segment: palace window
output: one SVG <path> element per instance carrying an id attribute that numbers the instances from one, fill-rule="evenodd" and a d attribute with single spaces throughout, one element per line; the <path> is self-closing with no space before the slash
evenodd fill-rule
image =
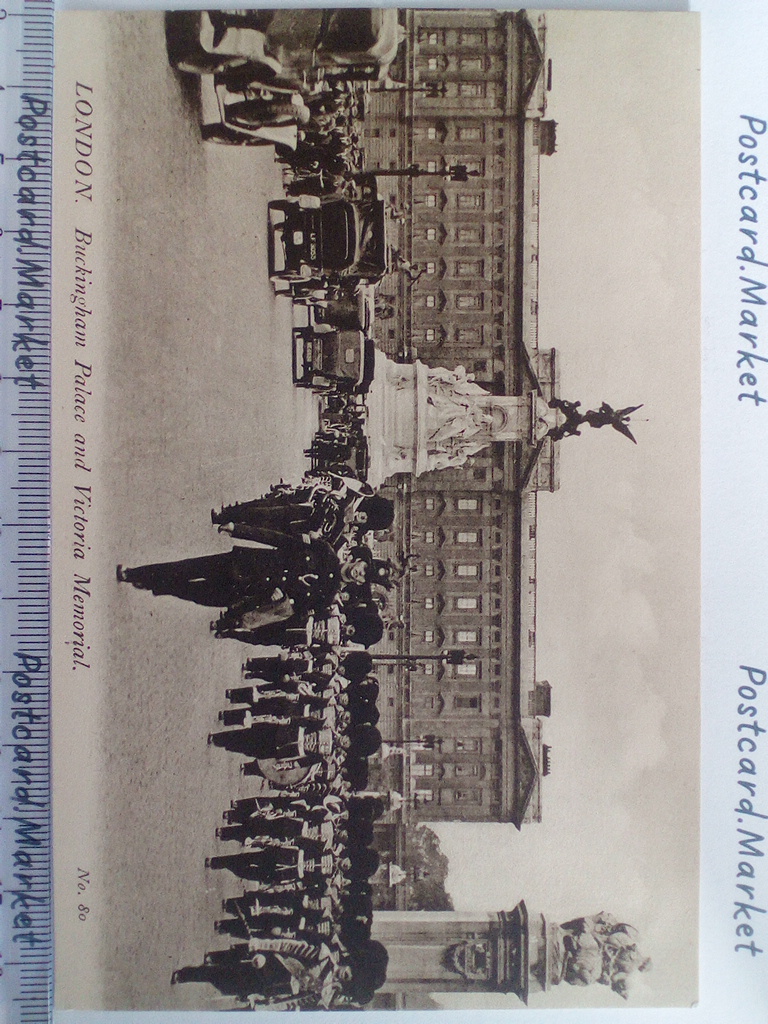
<path id="1" fill-rule="evenodd" d="M 457 565 L 457 576 L 464 578 L 479 578 L 480 574 L 480 565 L 475 563 L 462 563 Z"/>
<path id="2" fill-rule="evenodd" d="M 445 163 L 450 166 L 460 165 L 464 166 L 469 174 L 473 176 L 481 176 L 485 174 L 485 161 L 480 159 L 470 159 L 460 156 L 445 156 Z"/>
<path id="3" fill-rule="evenodd" d="M 464 629 L 456 631 L 456 641 L 459 643 L 467 643 L 476 644 L 479 640 L 479 634 L 477 630 Z"/>
<path id="4" fill-rule="evenodd" d="M 473 126 L 463 126 L 458 128 L 458 139 L 462 141 L 483 141 L 483 126 Z"/>
<path id="5" fill-rule="evenodd" d="M 425 543 L 429 544 L 433 544 L 435 541 L 435 535 L 434 531 L 426 531 L 424 537 Z"/>
<path id="6" fill-rule="evenodd" d="M 437 241 L 437 229 L 433 227 L 428 227 L 425 231 L 425 241 Z"/>
<path id="7" fill-rule="evenodd" d="M 424 601 L 424 605 L 425 609 L 429 610 L 434 609 L 435 603 L 433 597 L 427 597 Z"/>
<path id="8" fill-rule="evenodd" d="M 435 574 L 435 566 L 432 564 L 426 564 L 424 567 L 424 575 L 427 577 L 433 577 Z"/>
<path id="9" fill-rule="evenodd" d="M 483 193 L 477 192 L 473 193 L 459 193 L 457 196 L 457 208 L 461 210 L 476 210 L 483 209 L 484 205 L 484 198 Z"/>
<path id="10" fill-rule="evenodd" d="M 430 629 L 424 631 L 423 636 L 423 641 L 426 643 L 430 643 L 434 642 L 434 631 Z"/>
<path id="11" fill-rule="evenodd" d="M 457 309 L 467 311 L 483 310 L 483 294 L 471 293 L 460 293 L 455 296 L 455 304 Z"/>
<path id="12" fill-rule="evenodd" d="M 418 33 L 418 42 L 424 45 L 433 46 L 442 45 L 445 39 L 444 32 L 426 28 L 419 28 Z"/>
<path id="13" fill-rule="evenodd" d="M 483 242 L 484 236 L 484 230 L 482 226 L 459 226 L 456 230 L 456 241 L 460 243 L 473 244 L 479 244 Z"/>
<path id="14" fill-rule="evenodd" d="M 411 775 L 414 777 L 430 777 L 434 775 L 434 765 L 426 763 L 411 763 Z"/>
<path id="15" fill-rule="evenodd" d="M 453 801 L 459 803 L 482 803 L 482 790 L 478 788 L 479 789 L 455 790 L 453 792 Z"/>
<path id="16" fill-rule="evenodd" d="M 437 206 L 437 195 L 433 193 L 427 193 L 425 196 L 425 203 L 427 207 L 433 208 Z"/>
<path id="17" fill-rule="evenodd" d="M 435 509 L 435 497 L 426 497 L 425 500 L 425 510 L 431 511 Z"/>
<path id="18" fill-rule="evenodd" d="M 482 72 L 485 68 L 485 59 L 482 57 L 472 57 L 470 58 L 462 58 L 459 63 L 459 67 L 462 72 Z"/>
<path id="19" fill-rule="evenodd" d="M 453 705 L 456 710 L 481 710 L 481 699 L 479 695 L 470 696 L 456 695 L 453 700 Z"/>
<path id="20" fill-rule="evenodd" d="M 473 327 L 471 328 L 461 328 L 457 329 L 456 336 L 458 343 L 464 345 L 481 345 L 483 341 L 482 327 Z"/>
<path id="21" fill-rule="evenodd" d="M 460 82 L 458 92 L 460 96 L 466 98 L 481 98 L 486 95 L 485 82 Z"/>
<path id="22" fill-rule="evenodd" d="M 454 764 L 454 776 L 471 776 L 475 777 L 479 776 L 480 766 L 476 764 Z"/>
<path id="23" fill-rule="evenodd" d="M 475 260 L 457 260 L 455 266 L 455 275 L 458 277 L 484 277 L 484 261 L 480 259 Z"/>
<path id="24" fill-rule="evenodd" d="M 434 662 L 426 662 L 423 667 L 423 671 L 425 675 L 429 676 L 434 675 L 435 668 L 434 667 Z"/>
<path id="25" fill-rule="evenodd" d="M 458 511 L 477 511 L 480 507 L 478 498 L 459 498 L 456 504 Z"/>
<path id="26" fill-rule="evenodd" d="M 455 606 L 456 610 L 469 611 L 479 610 L 479 599 L 475 596 L 462 596 L 455 599 Z"/>
<path id="27" fill-rule="evenodd" d="M 431 173 L 437 172 L 438 168 L 437 161 L 433 160 L 427 161 L 426 170 Z"/>
<path id="28" fill-rule="evenodd" d="M 434 344 L 438 339 L 438 332 L 433 328 L 427 328 L 420 330 L 415 330 L 412 336 L 415 341 L 420 341 L 427 344 Z"/>
<path id="29" fill-rule="evenodd" d="M 462 739 L 455 739 L 454 744 L 454 750 L 458 753 L 464 753 L 479 752 L 481 749 L 481 740 L 478 738 L 466 738 Z"/>
<path id="30" fill-rule="evenodd" d="M 414 125 L 412 130 L 414 139 L 432 141 L 444 141 L 447 134 L 447 127 L 445 123 L 441 121 L 434 121 L 432 122 L 421 122 Z M 397 134 L 396 128 L 394 133 Z"/>
<path id="31" fill-rule="evenodd" d="M 462 677 L 471 677 L 476 678 L 478 675 L 478 664 L 475 662 L 467 662 L 455 666 L 456 670 L 456 675 Z"/>
<path id="32" fill-rule="evenodd" d="M 460 46 L 466 46 L 481 47 L 485 45 L 486 41 L 486 33 L 483 31 L 460 31 L 458 41 Z"/>
<path id="33" fill-rule="evenodd" d="M 472 531 L 458 531 L 455 535 L 455 543 L 460 544 L 477 544 L 481 542 L 480 533 L 474 530 Z"/>
<path id="34" fill-rule="evenodd" d="M 434 801 L 434 792 L 430 789 L 416 789 L 414 792 L 414 802 L 416 805 L 421 804 L 430 803 Z"/>
<path id="35" fill-rule="evenodd" d="M 435 274 L 437 270 L 437 264 L 433 261 L 428 261 L 425 265 L 425 269 L 427 274 L 431 275 Z"/>

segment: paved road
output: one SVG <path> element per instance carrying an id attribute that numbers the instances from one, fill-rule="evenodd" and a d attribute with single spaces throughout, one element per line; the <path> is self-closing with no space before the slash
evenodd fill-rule
<path id="1" fill-rule="evenodd" d="M 290 309 L 285 299 L 275 299 L 266 274 L 266 202 L 281 194 L 280 174 L 270 151 L 201 144 L 189 92 L 165 60 L 161 16 L 116 19 L 107 32 L 113 88 L 106 100 L 114 140 L 110 163 L 111 270 L 109 328 L 106 350 L 109 413 L 103 439 L 109 457 L 102 513 L 109 524 L 98 554 L 101 577 L 114 579 L 115 562 L 131 565 L 222 550 L 228 546 L 210 527 L 209 509 L 225 501 L 256 496 L 281 477 L 298 478 L 305 467 L 302 453 L 317 417 L 310 394 L 293 389 L 290 380 Z M 104 865 L 109 874 L 109 907 L 102 934 L 106 1007 L 179 1008 L 211 1005 L 212 988 L 197 985 L 169 986 L 172 969 L 200 961 L 204 951 L 217 945 L 212 926 L 223 895 L 238 891 L 234 876 L 204 871 L 204 857 L 216 852 L 214 833 L 223 809 L 240 789 L 239 758 L 205 744 L 228 685 L 237 685 L 241 659 L 250 649 L 231 641 L 215 641 L 208 630 L 211 610 L 140 592 L 116 582 L 107 589 L 111 641 L 102 704 Z"/>

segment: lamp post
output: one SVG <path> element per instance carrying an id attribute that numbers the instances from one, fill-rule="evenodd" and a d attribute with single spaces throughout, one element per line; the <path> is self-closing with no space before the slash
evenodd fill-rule
<path id="1" fill-rule="evenodd" d="M 373 659 L 377 663 L 403 664 L 409 666 L 416 662 L 440 662 L 450 665 L 458 665 L 477 660 L 477 655 L 462 649 L 446 649 L 436 654 L 417 655 L 413 654 L 379 654 Z"/>
<path id="2" fill-rule="evenodd" d="M 469 170 L 466 164 L 448 165 L 441 169 L 430 170 L 421 167 L 417 162 L 406 167 L 389 169 L 373 169 L 361 171 L 353 176 L 353 180 L 362 181 L 371 177 L 398 177 L 415 178 L 427 176 L 446 178 L 454 182 L 467 182 L 470 177 L 478 177 L 482 173 L 478 170 Z"/>
<path id="3" fill-rule="evenodd" d="M 412 746 L 422 750 L 442 750 L 443 737 L 431 733 L 410 739 L 386 739 L 381 742 L 391 747 L 393 752 L 405 753 L 401 748 L 408 746 Z"/>
<path id="4" fill-rule="evenodd" d="M 398 82 L 392 79 L 386 79 L 379 88 L 369 90 L 372 92 L 398 92 L 405 95 L 421 95 L 426 98 L 433 99 L 441 98 L 447 95 L 447 82 L 426 82 L 416 85 L 409 85 L 405 83 Z"/>

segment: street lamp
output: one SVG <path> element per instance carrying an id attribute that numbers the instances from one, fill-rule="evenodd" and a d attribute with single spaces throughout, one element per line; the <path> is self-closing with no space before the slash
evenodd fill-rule
<path id="1" fill-rule="evenodd" d="M 370 177 L 402 177 L 415 178 L 429 176 L 446 178 L 454 182 L 467 182 L 470 177 L 480 176 L 481 172 L 477 170 L 471 170 L 464 164 L 447 165 L 443 169 L 430 170 L 422 168 L 417 162 L 406 167 L 390 169 L 374 169 L 361 171 L 354 175 L 354 180 L 363 180 Z"/>
<path id="2" fill-rule="evenodd" d="M 419 737 L 410 739 L 386 739 L 381 742 L 387 744 L 392 748 L 401 748 L 407 746 L 415 746 L 423 750 L 432 750 L 436 749 L 441 750 L 443 737 L 432 734 L 425 734 Z"/>
<path id="3" fill-rule="evenodd" d="M 442 754 L 442 747 L 443 737 L 429 733 L 410 739 L 386 739 L 382 741 L 382 759 L 385 760 L 394 755 L 399 755 L 405 759 L 407 746 L 416 751 L 437 751 Z"/>
<path id="4" fill-rule="evenodd" d="M 437 662 L 442 662 L 449 665 L 460 665 L 466 662 L 477 660 L 478 655 L 461 649 L 445 649 L 437 654 L 426 654 L 422 655 L 408 654 L 377 654 L 374 659 L 375 662 L 409 664 L 413 662 L 422 662 L 426 661 Z"/>
<path id="5" fill-rule="evenodd" d="M 398 92 L 403 94 L 418 95 L 422 95 L 426 98 L 433 99 L 444 97 L 447 95 L 447 83 L 443 82 L 425 82 L 418 85 L 410 85 L 390 79 L 386 79 L 379 88 L 370 90 L 373 92 Z"/>

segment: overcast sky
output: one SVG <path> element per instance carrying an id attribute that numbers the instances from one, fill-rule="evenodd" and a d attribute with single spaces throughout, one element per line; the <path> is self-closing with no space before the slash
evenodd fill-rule
<path id="1" fill-rule="evenodd" d="M 545 724 L 544 741 L 552 745 L 552 773 L 543 783 L 543 822 L 522 827 L 444 825 L 437 828 L 452 865 L 448 883 L 457 909 L 510 909 L 520 898 L 555 921 L 606 909 L 641 928 L 644 950 L 654 958 L 654 972 L 639 980 L 630 1003 L 687 1003 L 695 1000 L 698 884 L 699 626 L 699 271 L 698 26 L 696 16 L 669 14 L 596 14 L 560 12 L 548 14 L 547 53 L 554 65 L 547 114 L 558 122 L 556 154 L 541 159 L 540 344 L 559 352 L 561 395 L 586 407 L 644 405 L 633 421 L 637 447 L 608 428 L 560 443 L 560 491 L 539 497 L 538 677 L 552 683 L 552 717 Z M 560 986 L 560 992 L 532 999 L 531 1005 L 554 1005 L 553 996 L 578 1005 L 622 1003 L 607 990 L 587 991 Z"/>

